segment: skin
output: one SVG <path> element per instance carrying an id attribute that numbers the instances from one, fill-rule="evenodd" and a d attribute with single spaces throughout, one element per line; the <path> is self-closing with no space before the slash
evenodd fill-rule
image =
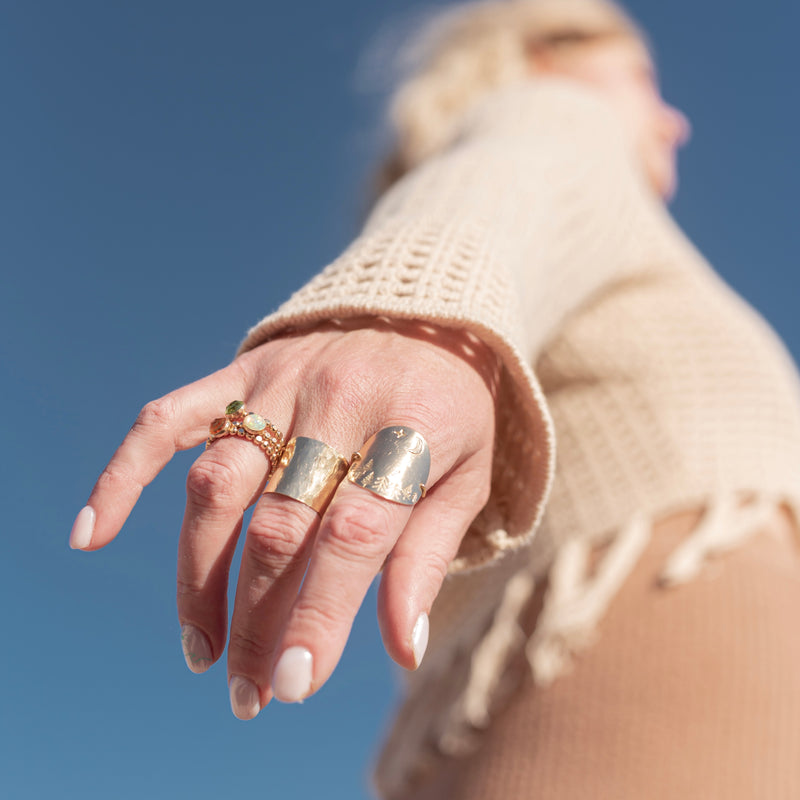
<path id="1" fill-rule="evenodd" d="M 303 435 L 323 440 L 341 453 L 354 453 L 373 432 L 394 424 L 409 425 L 423 434 L 430 445 L 432 464 L 427 496 L 412 508 L 387 501 L 344 480 L 323 517 L 289 497 L 262 493 L 267 475 L 267 459 L 257 447 L 225 437 L 199 455 L 187 477 L 187 504 L 179 541 L 177 593 L 178 618 L 200 630 L 210 642 L 211 658 L 192 657 L 194 671 L 202 671 L 220 658 L 226 645 L 228 573 L 246 509 L 255 504 L 244 547 L 228 642 L 227 677 L 240 676 L 253 683 L 258 702 L 249 710 L 232 701 L 235 715 L 249 720 L 273 698 L 273 672 L 280 655 L 293 646 L 307 648 L 312 658 L 312 679 L 304 697 L 320 689 L 337 665 L 358 609 L 373 579 L 382 570 L 377 613 L 387 653 L 404 668 L 415 669 L 422 654 L 414 654 L 412 632 L 419 616 L 428 613 L 467 528 L 488 498 L 494 433 L 496 361 L 492 351 L 467 334 L 414 322 L 369 319 L 354 320 L 342 326 L 322 325 L 304 334 L 275 339 L 241 356 L 224 369 L 148 404 L 99 478 L 87 502 L 97 516 L 86 551 L 103 548 L 118 534 L 145 485 L 151 482 L 176 452 L 203 444 L 210 424 L 232 399 L 245 399 L 248 408 L 265 414 L 288 438 Z M 568 75 L 597 87 L 619 113 L 655 189 L 666 198 L 675 188 L 674 152 L 689 132 L 684 118 L 660 99 L 647 52 L 636 41 L 617 39 L 581 48 L 570 55 L 537 56 L 533 69 Z"/>

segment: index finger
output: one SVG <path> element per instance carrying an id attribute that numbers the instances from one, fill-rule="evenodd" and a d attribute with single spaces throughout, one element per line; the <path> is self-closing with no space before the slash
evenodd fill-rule
<path id="1" fill-rule="evenodd" d="M 136 503 L 144 487 L 156 477 L 177 451 L 194 447 L 207 439 L 209 422 L 215 417 L 221 416 L 233 392 L 244 397 L 246 380 L 241 369 L 235 362 L 221 370 L 172 392 L 145 405 L 125 438 L 96 482 L 88 501 L 75 520 L 70 538 L 70 545 L 73 549 L 94 550 L 105 546 L 117 535 Z"/>

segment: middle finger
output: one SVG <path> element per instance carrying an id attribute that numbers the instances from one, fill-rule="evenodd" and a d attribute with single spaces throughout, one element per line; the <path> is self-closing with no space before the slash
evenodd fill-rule
<path id="1" fill-rule="evenodd" d="M 321 516 L 304 502 L 271 491 L 265 493 L 257 505 L 247 531 L 232 620 L 228 657 L 229 682 L 232 710 L 239 719 L 252 719 L 271 699 L 270 677 L 274 662 L 274 647 L 300 589 Z M 299 420 L 293 436 L 307 427 L 326 427 L 312 424 L 308 426 Z M 301 456 L 291 462 L 297 467 L 304 461 Z M 316 472 L 311 461 L 306 466 Z M 330 441 L 341 441 L 341 434 Z M 345 449 L 328 446 L 333 451 Z"/>

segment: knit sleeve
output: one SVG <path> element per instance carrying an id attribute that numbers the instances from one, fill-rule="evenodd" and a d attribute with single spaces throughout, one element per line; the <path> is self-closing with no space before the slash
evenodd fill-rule
<path id="1" fill-rule="evenodd" d="M 555 469 L 555 435 L 547 404 L 531 364 L 563 319 L 596 291 L 641 265 L 642 237 L 662 226 L 661 212 L 634 169 L 614 115 L 594 93 L 564 80 L 538 83 L 527 81 L 493 92 L 465 116 L 450 147 L 406 175 L 379 200 L 363 230 L 344 252 L 276 311 L 252 328 L 239 349 L 242 353 L 288 330 L 301 329 L 326 319 L 376 315 L 427 320 L 474 333 L 493 349 L 501 364 L 491 498 L 469 530 L 451 567 L 454 572 L 487 562 L 532 537 L 544 512 Z"/>

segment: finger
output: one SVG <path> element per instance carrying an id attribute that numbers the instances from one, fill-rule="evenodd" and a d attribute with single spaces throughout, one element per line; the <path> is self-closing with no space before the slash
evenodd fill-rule
<path id="1" fill-rule="evenodd" d="M 305 580 L 290 613 L 279 646 L 279 655 L 272 677 L 272 690 L 277 698 L 285 702 L 298 702 L 318 689 L 329 677 L 340 657 L 356 614 L 373 579 L 407 523 L 412 508 L 383 498 L 345 481 L 340 486 L 321 523 Z"/>
<path id="2" fill-rule="evenodd" d="M 268 474 L 270 463 L 260 447 L 236 437 L 218 439 L 194 462 L 187 476 L 187 502 L 179 539 L 177 579 L 177 604 L 184 645 L 189 644 L 195 654 L 202 652 L 206 660 L 190 659 L 186 648 L 187 663 L 192 671 L 205 671 L 217 659 L 224 649 L 226 634 L 228 573 L 245 510 L 256 500 Z"/>
<path id="3" fill-rule="evenodd" d="M 224 649 L 227 629 L 227 585 L 231 562 L 241 530 L 243 520 L 240 518 L 233 530 L 228 544 L 221 549 L 219 559 L 214 561 L 205 578 L 195 582 L 181 574 L 182 558 L 178 560 L 177 598 L 178 614 L 181 625 L 181 643 L 187 666 L 194 673 L 203 673 L 217 661 Z M 208 609 L 210 604 L 212 613 L 203 613 L 201 609 Z M 217 598 L 215 605 L 213 597 Z"/>
<path id="4" fill-rule="evenodd" d="M 130 431 L 96 482 L 87 504 L 76 519 L 70 542 L 75 549 L 96 550 L 106 545 L 117 535 L 137 501 L 144 487 L 152 481 L 177 451 L 196 446 L 207 438 L 209 421 L 220 415 L 232 397 L 241 396 L 245 393 L 245 380 L 241 369 L 235 362 L 226 368 L 149 403 L 142 409 Z"/>
<path id="5" fill-rule="evenodd" d="M 263 495 L 254 512 L 247 532 L 235 601 L 228 654 L 228 666 L 232 710 L 237 717 L 250 720 L 269 700 L 275 647 L 291 608 L 298 594 L 321 516 L 304 503 L 283 494 L 269 492 Z M 327 445 L 328 466 L 324 467 L 319 460 L 305 461 L 302 454 L 305 446 L 296 444 L 287 451 L 289 461 L 304 474 L 309 469 L 317 481 L 327 469 L 339 468 L 343 459 L 334 457 L 343 449 L 349 453 L 351 443 L 345 436 L 344 449 Z M 310 428 L 322 431 L 327 441 L 342 444 L 342 434 L 333 434 L 333 429 L 341 431 L 348 426 L 332 418 L 323 419 L 321 407 L 313 422 L 298 419 L 293 435 Z M 326 476 L 335 485 L 339 477 L 335 471 Z M 319 446 L 323 442 L 311 439 Z M 324 431 L 331 431 L 330 439 Z"/>
<path id="6" fill-rule="evenodd" d="M 489 493 L 489 465 L 482 463 L 487 459 L 476 457 L 460 466 L 434 487 L 416 508 L 384 566 L 378 593 L 378 619 L 384 645 L 391 658 L 406 669 L 416 669 L 421 663 L 428 641 L 430 610 L 446 576 L 450 564 L 457 553 L 465 531 L 486 503 Z"/>
<path id="7" fill-rule="evenodd" d="M 309 507 L 291 498 L 268 493 L 259 502 L 249 525 L 244 547 L 235 600 L 228 651 L 228 677 L 233 713 L 240 719 L 252 719 L 271 700 L 271 675 L 275 660 L 275 648 L 291 608 L 298 595 L 319 522 L 319 515 Z"/>

